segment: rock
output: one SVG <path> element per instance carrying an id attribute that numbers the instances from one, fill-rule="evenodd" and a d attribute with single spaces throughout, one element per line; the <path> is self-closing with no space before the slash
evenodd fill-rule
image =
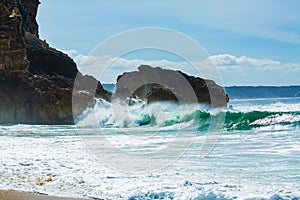
<path id="1" fill-rule="evenodd" d="M 26 45 L 24 35 L 23 24 L 22 20 L 23 20 L 19 10 L 19 5 L 16 0 L 2 0 L 2 3 L 0 3 L 0 50 L 1 48 L 0 55 L 0 70 L 4 71 L 25 72 L 29 66 L 29 63 L 27 59 L 26 49 Z"/>
<path id="2" fill-rule="evenodd" d="M 100 97 L 110 101 L 111 93 L 103 89 L 101 83 L 91 76 L 84 76 L 79 72 L 75 63 L 69 56 L 51 47 L 45 42 L 39 39 L 38 28 L 36 18 L 39 0 L 3 0 L 0 4 L 0 75 L 0 97 L 1 101 L 0 108 L 0 124 L 74 124 L 73 114 L 76 116 L 80 114 L 88 107 L 93 107 L 95 102 L 94 97 Z M 75 77 L 77 90 L 73 92 Z M 73 104 L 73 99 L 81 99 Z"/>
<path id="3" fill-rule="evenodd" d="M 32 34 L 27 32 L 25 36 L 26 41 L 26 45 L 27 57 L 30 62 L 29 71 L 34 74 L 55 75 L 55 74 L 70 78 L 76 78 L 78 71 L 77 67 L 74 61 L 67 55 L 53 48 L 49 47 L 49 45 Z"/>
<path id="4" fill-rule="evenodd" d="M 73 83 L 72 79 L 67 79 L 61 76 L 45 76 L 31 75 L 25 76 L 18 73 L 10 73 L 8 74 L 2 73 L 0 80 L 0 96 L 1 100 L 0 109 L 0 123 L 13 124 L 19 123 L 24 124 L 73 124 L 72 109 L 72 87 Z"/>
<path id="5" fill-rule="evenodd" d="M 118 77 L 117 82 L 115 98 L 123 99 L 132 96 L 136 96 L 149 103 L 157 101 L 170 101 L 182 103 L 202 103 L 209 104 L 214 107 L 222 107 L 226 106 L 229 99 L 228 95 L 225 93 L 223 88 L 211 80 L 207 80 L 197 77 L 190 76 L 180 71 L 169 70 L 160 68 L 159 67 L 155 68 L 147 65 L 141 65 L 138 69 L 138 71 L 124 73 Z"/>
<path id="6" fill-rule="evenodd" d="M 148 104 L 149 103 L 152 102 L 163 101 L 178 102 L 178 100 L 175 94 L 168 88 L 162 85 L 153 85 L 153 86 L 150 92 L 146 95 Z"/>
<path id="7" fill-rule="evenodd" d="M 38 24 L 36 20 L 36 18 L 38 10 L 38 5 L 40 4 L 39 0 L 21 0 L 21 4 L 23 5 L 19 6 L 22 8 L 23 18 L 23 25 L 25 30 L 30 33 L 36 36 L 37 37 L 39 37 L 38 28 Z"/>

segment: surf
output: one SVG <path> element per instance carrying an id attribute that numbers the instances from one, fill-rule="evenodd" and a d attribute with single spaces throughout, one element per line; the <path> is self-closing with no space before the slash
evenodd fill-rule
<path id="1" fill-rule="evenodd" d="M 236 110 L 232 107 L 215 109 L 211 108 L 207 105 L 198 104 L 186 105 L 181 105 L 170 102 L 159 102 L 148 104 L 140 100 L 136 100 L 128 105 L 123 104 L 120 102 L 111 103 L 101 99 L 97 99 L 94 108 L 89 108 L 80 115 L 74 122 L 79 126 L 99 126 L 102 128 L 123 128 L 142 127 L 146 128 L 161 127 L 172 127 L 176 126 L 177 128 L 196 127 L 198 131 L 207 131 L 213 120 L 218 119 L 223 119 L 217 123 L 222 123 L 223 130 L 227 131 L 242 130 L 249 130 L 262 127 L 267 127 L 279 125 L 282 126 L 296 127 L 300 125 L 300 111 L 262 111 L 256 110 L 242 111 Z"/>

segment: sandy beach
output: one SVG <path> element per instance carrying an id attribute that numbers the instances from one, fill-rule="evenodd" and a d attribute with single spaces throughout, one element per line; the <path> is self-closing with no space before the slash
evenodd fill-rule
<path id="1" fill-rule="evenodd" d="M 13 191 L 0 191 L 0 200 L 85 200 L 87 199 L 79 198 L 73 198 L 55 197 L 42 194 L 31 193 L 27 192 Z"/>

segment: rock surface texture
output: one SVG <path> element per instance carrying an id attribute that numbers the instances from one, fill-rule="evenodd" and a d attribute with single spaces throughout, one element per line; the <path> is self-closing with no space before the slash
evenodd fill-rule
<path id="1" fill-rule="evenodd" d="M 113 96 L 116 98 L 124 99 L 124 97 L 129 97 L 136 96 L 149 103 L 159 101 L 171 101 L 181 103 L 201 103 L 208 104 L 214 107 L 226 107 L 229 100 L 229 96 L 225 93 L 223 88 L 211 80 L 207 80 L 197 77 L 190 76 L 180 71 L 176 71 L 159 68 L 155 68 L 145 65 L 141 65 L 138 69 L 138 71 L 123 73 L 125 74 L 119 76 L 117 80 L 116 94 Z"/>
<path id="2" fill-rule="evenodd" d="M 0 103 L 0 124 L 74 124 L 73 115 L 77 115 L 86 109 L 87 106 L 93 106 L 95 96 L 110 100 L 111 93 L 104 90 L 101 84 L 95 78 L 88 76 L 84 76 L 78 72 L 77 66 L 69 56 L 51 47 L 45 42 L 39 39 L 38 28 L 36 18 L 39 2 L 38 0 L 1 0 L 0 5 Z M 77 102 L 76 109 L 72 111 L 72 98 L 78 97 L 86 101 Z M 75 82 L 82 85 L 77 87 L 85 90 L 84 92 L 75 90 L 72 97 L 74 83 L 76 76 L 78 81 Z"/>

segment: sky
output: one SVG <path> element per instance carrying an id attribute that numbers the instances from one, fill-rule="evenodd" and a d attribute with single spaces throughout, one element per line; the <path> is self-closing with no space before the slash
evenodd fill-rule
<path id="1" fill-rule="evenodd" d="M 118 75 L 134 69 L 141 64 L 148 64 L 181 70 L 195 76 L 193 66 L 179 56 L 157 50 L 145 50 L 130 52 L 126 55 L 116 58 L 108 54 L 91 57 L 97 46 L 113 36 L 128 30 L 146 27 L 156 27 L 173 30 L 183 34 L 195 41 L 207 52 L 207 58 L 219 73 L 224 86 L 241 85 L 300 85 L 300 0 L 229 0 L 225 1 L 217 0 L 188 0 L 184 1 L 174 0 L 112 0 L 91 0 L 87 1 L 77 0 L 41 0 L 38 15 L 38 20 L 41 38 L 46 40 L 50 45 L 67 53 L 74 59 L 82 73 L 92 74 L 96 76 L 102 63 L 108 60 L 114 60 L 114 62 L 99 79 L 104 83 L 114 83 Z M 204 63 L 199 61 L 199 65 Z M 171 41 L 175 43 L 179 41 Z"/>

